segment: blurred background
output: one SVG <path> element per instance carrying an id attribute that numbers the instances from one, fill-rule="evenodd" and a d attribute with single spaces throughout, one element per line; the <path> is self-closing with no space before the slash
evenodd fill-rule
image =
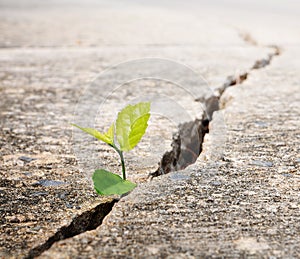
<path id="1" fill-rule="evenodd" d="M 209 1 L 203 0 L 192 0 L 186 1 L 178 0 L 170 1 L 164 0 L 160 1 L 156 0 L 151 1 L 143 0 L 108 1 L 98 0 L 51 0 L 47 1 L 29 0 L 0 0 L 0 47 L 32 47 L 85 46 L 92 47 L 104 45 L 153 44 L 187 44 L 208 43 L 212 39 L 212 35 L 219 36 L 219 41 L 222 45 L 222 33 L 215 30 L 214 26 L 220 23 L 240 29 L 245 29 L 254 34 L 257 40 L 263 43 L 291 44 L 296 38 L 295 34 L 299 34 L 299 24 L 300 2 L 296 0 L 266 0 L 262 1 L 256 0 L 213 0 Z"/>

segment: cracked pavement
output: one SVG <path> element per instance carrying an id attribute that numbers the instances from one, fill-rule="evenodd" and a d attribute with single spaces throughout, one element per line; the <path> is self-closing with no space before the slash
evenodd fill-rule
<path id="1" fill-rule="evenodd" d="M 0 138 L 0 210 L 1 216 L 0 257 L 20 258 L 39 255 L 43 258 L 217 258 L 297 258 L 300 253 L 300 202 L 300 158 L 299 154 L 300 136 L 299 56 L 300 52 L 299 22 L 296 16 L 299 5 L 291 0 L 284 4 L 254 1 L 245 1 L 244 6 L 233 0 L 225 4 L 221 1 L 193 1 L 183 6 L 180 1 L 143 4 L 136 1 L 118 2 L 90 1 L 60 2 L 42 3 L 32 0 L 23 2 L 0 0 L 0 19 L 0 121 L 1 125 Z M 213 90 L 218 92 L 230 77 L 235 79 L 247 71 L 247 79 L 224 90 L 220 98 L 220 110 L 214 113 L 209 132 L 205 137 L 202 152 L 196 163 L 179 172 L 175 172 L 147 181 L 147 175 L 157 169 L 157 165 L 165 151 L 169 150 L 173 132 L 177 125 L 162 113 L 153 115 L 147 134 L 136 150 L 126 156 L 130 179 L 140 184 L 134 191 L 117 202 L 98 228 L 52 244 L 50 239 L 82 215 L 88 215 L 97 206 L 114 200 L 99 197 L 94 193 L 88 177 L 97 164 L 116 172 L 119 168 L 115 153 L 89 139 L 78 137 L 69 124 L 75 117 L 76 106 L 83 95 L 87 101 L 79 111 L 87 114 L 93 110 L 106 91 L 105 85 L 83 92 L 99 73 L 121 62 L 151 57 L 173 60 L 186 65 L 202 76 Z M 107 127 L 121 107 L 141 96 L 167 96 L 182 107 L 193 120 L 202 109 L 198 101 L 208 96 L 190 96 L 171 83 L 154 80 L 138 80 L 128 83 L 118 92 L 112 93 L 101 108 L 96 123 L 102 129 Z M 260 67 L 274 50 L 274 45 L 280 48 L 280 56 L 274 56 L 268 66 Z M 179 71 L 177 78 L 185 78 L 188 74 Z M 127 78 L 133 71 L 128 70 L 120 79 Z M 180 116 L 178 111 L 170 106 L 171 112 Z M 36 247 L 43 247 L 36 253 L 32 253 Z"/>

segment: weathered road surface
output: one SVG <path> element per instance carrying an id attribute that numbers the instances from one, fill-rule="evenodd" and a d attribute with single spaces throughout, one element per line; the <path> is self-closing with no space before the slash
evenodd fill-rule
<path id="1" fill-rule="evenodd" d="M 85 1 L 54 1 L 43 3 L 36 1 L 8 1 L 0 0 L 0 124 L 0 225 L 0 257 L 83 258 L 150 258 L 253 257 L 298 258 L 300 253 L 300 171 L 300 95 L 300 39 L 299 4 L 295 1 L 276 2 L 230 1 L 192 1 L 188 3 L 163 1 L 147 3 L 136 1 L 119 2 Z M 140 184 L 134 191 L 117 202 L 111 198 L 97 197 L 89 181 L 92 170 L 99 166 L 118 172 L 117 156 L 104 145 L 100 145 L 71 128 L 69 122 L 75 122 L 106 129 L 120 109 L 128 103 L 147 98 L 153 102 L 153 113 L 146 136 L 134 152 L 126 156 L 130 179 Z M 169 150 L 173 131 L 179 123 L 192 121 L 202 115 L 202 104 L 195 99 L 205 100 L 213 94 L 218 95 L 220 110 L 215 112 L 203 145 L 203 151 L 196 163 L 183 170 L 154 178 L 150 183 L 146 175 L 155 171 L 164 152 Z M 115 65 L 130 60 L 139 60 L 121 65 Z"/>

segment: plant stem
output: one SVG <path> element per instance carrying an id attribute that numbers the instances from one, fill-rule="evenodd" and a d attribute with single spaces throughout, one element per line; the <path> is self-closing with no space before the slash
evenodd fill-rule
<path id="1" fill-rule="evenodd" d="M 125 164 L 124 160 L 123 153 L 121 150 L 119 154 L 120 155 L 122 167 L 123 180 L 126 180 L 126 175 Z"/>
<path id="2" fill-rule="evenodd" d="M 123 180 L 126 180 L 126 176 L 125 163 L 123 155 L 123 151 L 119 150 L 118 147 L 114 146 L 116 145 L 111 145 L 117 152 L 119 154 L 121 161 L 122 168 L 122 172 Z"/>

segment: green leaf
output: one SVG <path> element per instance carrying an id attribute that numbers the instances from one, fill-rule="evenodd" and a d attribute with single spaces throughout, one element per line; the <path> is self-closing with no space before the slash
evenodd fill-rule
<path id="1" fill-rule="evenodd" d="M 114 142 L 114 133 L 115 127 L 113 122 L 112 124 L 108 130 L 104 135 L 109 138 L 111 142 L 110 144 L 113 144 Z"/>
<path id="2" fill-rule="evenodd" d="M 75 124 L 71 124 L 71 125 L 76 127 L 87 133 L 91 135 L 99 140 L 100 140 L 110 145 L 113 145 L 114 143 L 114 125 L 113 123 L 107 132 L 103 134 L 96 130 L 97 129 L 89 128 L 84 128 L 79 126 Z"/>
<path id="3" fill-rule="evenodd" d="M 114 174 L 103 169 L 101 169 L 95 171 L 92 178 L 94 183 L 94 187 L 98 194 L 103 195 L 111 195 L 115 194 L 120 195 L 124 194 L 132 190 L 137 186 L 133 183 L 127 180 L 123 180 L 119 175 L 115 174 Z"/>
<path id="4" fill-rule="evenodd" d="M 123 151 L 128 151 L 134 148 L 138 143 L 141 139 L 143 135 L 144 135 L 148 125 L 147 123 L 150 117 L 150 102 L 142 102 L 135 105 L 128 105 L 122 110 L 118 113 L 118 117 L 116 123 L 116 131 L 117 139 L 120 145 L 120 149 Z"/>

